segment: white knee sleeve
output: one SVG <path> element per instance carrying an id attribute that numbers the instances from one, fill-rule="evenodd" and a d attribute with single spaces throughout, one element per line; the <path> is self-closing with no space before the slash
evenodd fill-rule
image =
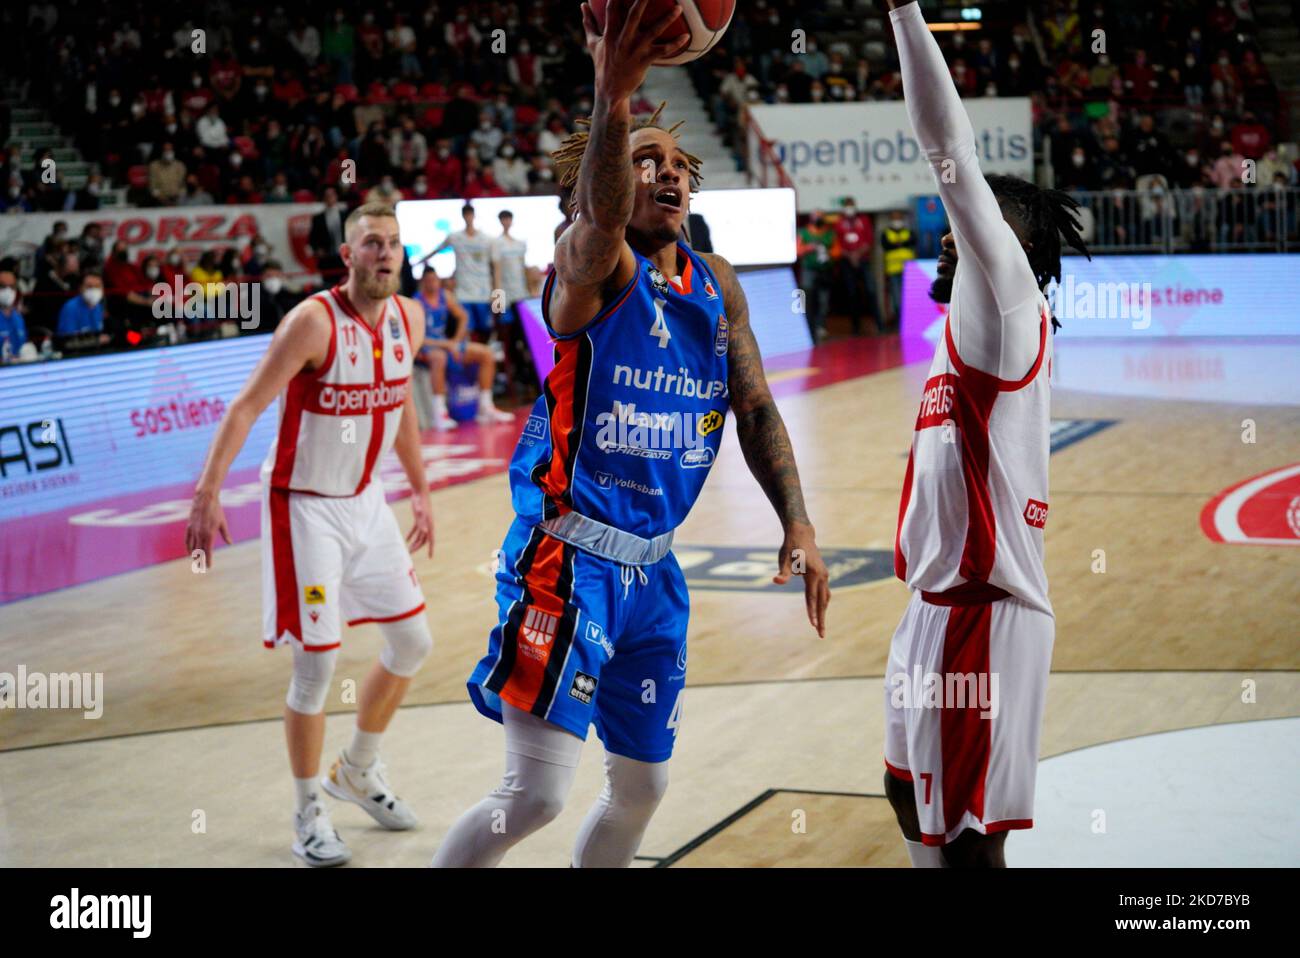
<path id="1" fill-rule="evenodd" d="M 433 643 L 425 615 L 420 613 L 398 621 L 378 624 L 385 643 L 379 659 L 384 668 L 394 675 L 405 677 L 413 676 L 431 651 Z"/>
<path id="2" fill-rule="evenodd" d="M 296 712 L 311 715 L 323 712 L 338 654 L 338 648 L 322 652 L 304 651 L 299 645 L 293 645 L 293 671 L 286 700 L 287 706 Z"/>
<path id="3" fill-rule="evenodd" d="M 507 741 L 506 771 L 501 783 L 480 802 L 461 816 L 448 833 L 432 862 L 433 867 L 492 867 L 499 863 L 510 848 L 554 819 L 561 812 L 574 778 L 583 742 L 574 735 L 528 713 L 505 704 L 503 710 Z"/>
<path id="4" fill-rule="evenodd" d="M 631 864 L 649 823 L 668 786 L 668 762 L 646 763 L 606 752 L 606 781 L 600 797 L 589 812 L 579 831 L 573 856 L 573 864 L 577 867 L 626 867 Z"/>

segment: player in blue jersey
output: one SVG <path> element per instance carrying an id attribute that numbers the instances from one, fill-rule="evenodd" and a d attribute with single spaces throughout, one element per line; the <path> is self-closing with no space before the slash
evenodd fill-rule
<path id="1" fill-rule="evenodd" d="M 494 406 L 492 388 L 496 370 L 495 358 L 490 346 L 470 341 L 468 315 L 452 292 L 444 287 L 438 274 L 430 263 L 425 265 L 415 299 L 424 308 L 425 328 L 423 344 L 417 355 L 413 371 L 414 393 L 422 427 L 443 431 L 456 428 L 459 424 L 447 412 L 447 374 L 452 363 L 478 366 L 477 385 L 476 421 L 485 424 L 514 423 L 515 416 Z M 455 335 L 448 330 L 449 321 L 454 319 Z"/>
<path id="2" fill-rule="evenodd" d="M 809 621 L 823 636 L 829 581 L 806 513 L 791 444 L 767 385 L 737 275 L 724 258 L 694 252 L 680 238 L 700 166 L 657 121 L 634 123 L 628 102 L 654 60 L 670 56 L 682 45 L 655 42 L 681 11 L 641 25 L 646 0 L 610 0 L 605 35 L 599 35 L 589 5 L 583 4 L 584 23 L 596 70 L 593 116 L 554 153 L 560 184 L 571 188 L 576 218 L 557 243 L 554 268 L 543 290 L 542 312 L 555 343 L 556 362 L 521 436 L 509 471 L 516 517 L 496 564 L 499 623 L 468 685 L 475 707 L 505 726 L 507 760 L 504 781 L 455 823 L 432 861 L 435 866 L 495 866 L 512 846 L 554 818 L 564 805 L 590 723 L 605 745 L 606 785 L 580 829 L 570 863 L 579 867 L 629 865 L 667 785 L 667 766 L 680 722 L 686 659 L 688 596 L 682 573 L 670 550 L 673 531 L 689 512 L 718 453 L 727 411 L 732 411 L 745 459 L 783 523 L 777 583 L 802 574 Z"/>

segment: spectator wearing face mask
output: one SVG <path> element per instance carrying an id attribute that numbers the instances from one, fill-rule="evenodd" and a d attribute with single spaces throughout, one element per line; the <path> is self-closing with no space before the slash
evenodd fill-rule
<path id="1" fill-rule="evenodd" d="M 434 194 L 430 192 L 428 180 L 427 176 L 422 172 L 416 175 L 409 193 L 409 199 L 416 200 L 423 200 L 437 198 Z"/>
<path id="2" fill-rule="evenodd" d="M 470 148 L 476 152 L 481 163 L 490 163 L 497 153 L 504 139 L 504 133 L 494 125 L 492 112 L 485 110 L 480 112 L 478 126 L 470 135 Z"/>
<path id="3" fill-rule="evenodd" d="M 425 168 L 428 161 L 428 150 L 426 138 L 416 127 L 415 121 L 410 115 L 402 117 L 400 127 L 392 131 L 389 140 L 389 163 L 404 184 L 410 183 L 417 173 Z"/>
<path id="4" fill-rule="evenodd" d="M 81 277 L 79 294 L 66 301 L 59 310 L 55 333 L 64 338 L 97 333 L 99 345 L 107 344 L 111 339 L 105 331 L 105 309 L 103 303 L 104 290 L 102 277 L 96 270 L 86 270 Z"/>
<path id="5" fill-rule="evenodd" d="M 459 197 L 462 193 L 464 172 L 462 161 L 451 150 L 451 145 L 448 139 L 443 138 L 436 141 L 434 150 L 426 162 L 425 171 L 429 193 L 434 197 L 447 198 Z"/>
<path id="6" fill-rule="evenodd" d="M 915 257 L 914 238 L 903 211 L 897 209 L 891 213 L 890 220 L 881 234 L 881 245 L 885 259 L 885 272 L 890 294 L 889 308 L 896 324 L 899 320 L 901 309 L 902 280 L 905 263 Z"/>
<path id="7" fill-rule="evenodd" d="M 507 75 L 512 85 L 519 89 L 526 96 L 537 89 L 543 82 L 543 66 L 541 60 L 533 53 L 528 39 L 521 39 L 514 54 L 510 56 L 507 62 Z"/>
<path id="8" fill-rule="evenodd" d="M 80 258 L 81 267 L 83 271 L 98 271 L 104 260 L 103 247 L 102 226 L 98 223 L 91 222 L 84 225 L 79 242 L 78 254 Z"/>
<path id="9" fill-rule="evenodd" d="M 257 325 L 241 331 L 248 334 L 272 333 L 290 310 L 296 305 L 299 297 L 287 288 L 283 269 L 279 261 L 270 258 L 267 262 L 258 284 L 257 309 Z"/>
<path id="10" fill-rule="evenodd" d="M 860 213 L 852 199 L 846 199 L 835 225 L 836 243 L 840 276 L 850 314 L 854 335 L 861 335 L 864 313 L 878 329 L 880 324 L 877 315 L 875 289 L 872 271 L 872 254 L 874 247 L 874 227 L 869 216 Z"/>
<path id="11" fill-rule="evenodd" d="M 83 186 L 71 194 L 71 202 L 64 205 L 65 211 L 95 211 L 100 209 L 103 190 L 103 177 L 97 172 L 91 172 Z"/>
<path id="12" fill-rule="evenodd" d="M 27 330 L 22 311 L 20 307 L 16 274 L 11 270 L 0 270 L 0 358 L 7 362 L 16 359 L 27 340 Z"/>
<path id="13" fill-rule="evenodd" d="M 554 171 L 547 161 L 547 158 L 539 155 L 534 157 L 532 161 L 532 167 L 529 172 L 529 186 L 527 191 L 529 195 L 560 195 L 561 189 L 554 179 Z"/>
<path id="14" fill-rule="evenodd" d="M 227 127 L 220 115 L 219 106 L 215 103 L 211 103 L 196 124 L 196 133 L 198 141 L 204 148 L 210 151 L 221 152 L 227 150 L 230 145 L 230 139 Z"/>
<path id="15" fill-rule="evenodd" d="M 0 199 L 0 213 L 31 212 L 32 206 L 27 197 L 24 189 L 22 176 L 18 171 L 12 171 L 9 176 L 6 191 Z"/>
<path id="16" fill-rule="evenodd" d="M 497 182 L 507 195 L 522 195 L 527 193 L 529 188 L 528 173 L 528 164 L 518 156 L 514 142 L 507 141 L 502 144 L 497 157 L 493 160 L 491 169 Z"/>
<path id="17" fill-rule="evenodd" d="M 321 48 L 325 61 L 334 68 L 336 81 L 340 84 L 350 84 L 353 80 L 353 67 L 356 39 L 354 30 L 345 13 L 341 8 L 334 12 L 331 24 L 327 27 L 322 37 Z"/>
<path id="18" fill-rule="evenodd" d="M 148 166 L 148 182 L 150 194 L 156 203 L 167 206 L 176 205 L 183 196 L 187 173 L 187 167 L 176 156 L 173 144 L 169 141 L 165 141 L 159 154 Z"/>
<path id="19" fill-rule="evenodd" d="M 244 252 L 242 262 L 241 271 L 243 275 L 251 277 L 259 277 L 264 273 L 271 256 L 271 249 L 269 243 L 263 235 L 258 233 L 250 241 Z"/>

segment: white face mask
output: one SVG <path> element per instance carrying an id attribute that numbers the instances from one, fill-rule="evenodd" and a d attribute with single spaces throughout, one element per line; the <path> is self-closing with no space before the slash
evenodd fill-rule
<path id="1" fill-rule="evenodd" d="M 156 279 L 160 273 L 159 267 L 155 266 L 149 266 L 145 268 L 145 274 L 148 279 Z"/>
<path id="2" fill-rule="evenodd" d="M 268 293 L 275 295 L 279 293 L 283 287 L 283 279 L 277 276 L 273 276 L 265 279 L 263 283 Z"/>
<path id="3" fill-rule="evenodd" d="M 103 297 L 103 289 L 99 287 L 92 287 L 83 290 L 82 295 L 83 299 L 89 306 L 93 307 L 100 303 Z"/>
<path id="4" fill-rule="evenodd" d="M 17 296 L 15 289 L 8 287 L 0 289 L 0 308 L 8 308 L 12 306 L 16 300 Z"/>

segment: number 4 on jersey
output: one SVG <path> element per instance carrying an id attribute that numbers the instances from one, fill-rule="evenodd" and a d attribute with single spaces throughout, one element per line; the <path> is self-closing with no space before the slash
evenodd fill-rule
<path id="1" fill-rule="evenodd" d="M 665 300 L 658 298 L 654 299 L 655 320 L 648 334 L 659 339 L 659 348 L 667 348 L 671 334 L 666 324 L 664 312 Z"/>
<path id="2" fill-rule="evenodd" d="M 682 717 L 683 697 L 684 689 L 679 690 L 669 717 L 666 727 L 672 730 L 675 739 L 680 725 Z"/>

